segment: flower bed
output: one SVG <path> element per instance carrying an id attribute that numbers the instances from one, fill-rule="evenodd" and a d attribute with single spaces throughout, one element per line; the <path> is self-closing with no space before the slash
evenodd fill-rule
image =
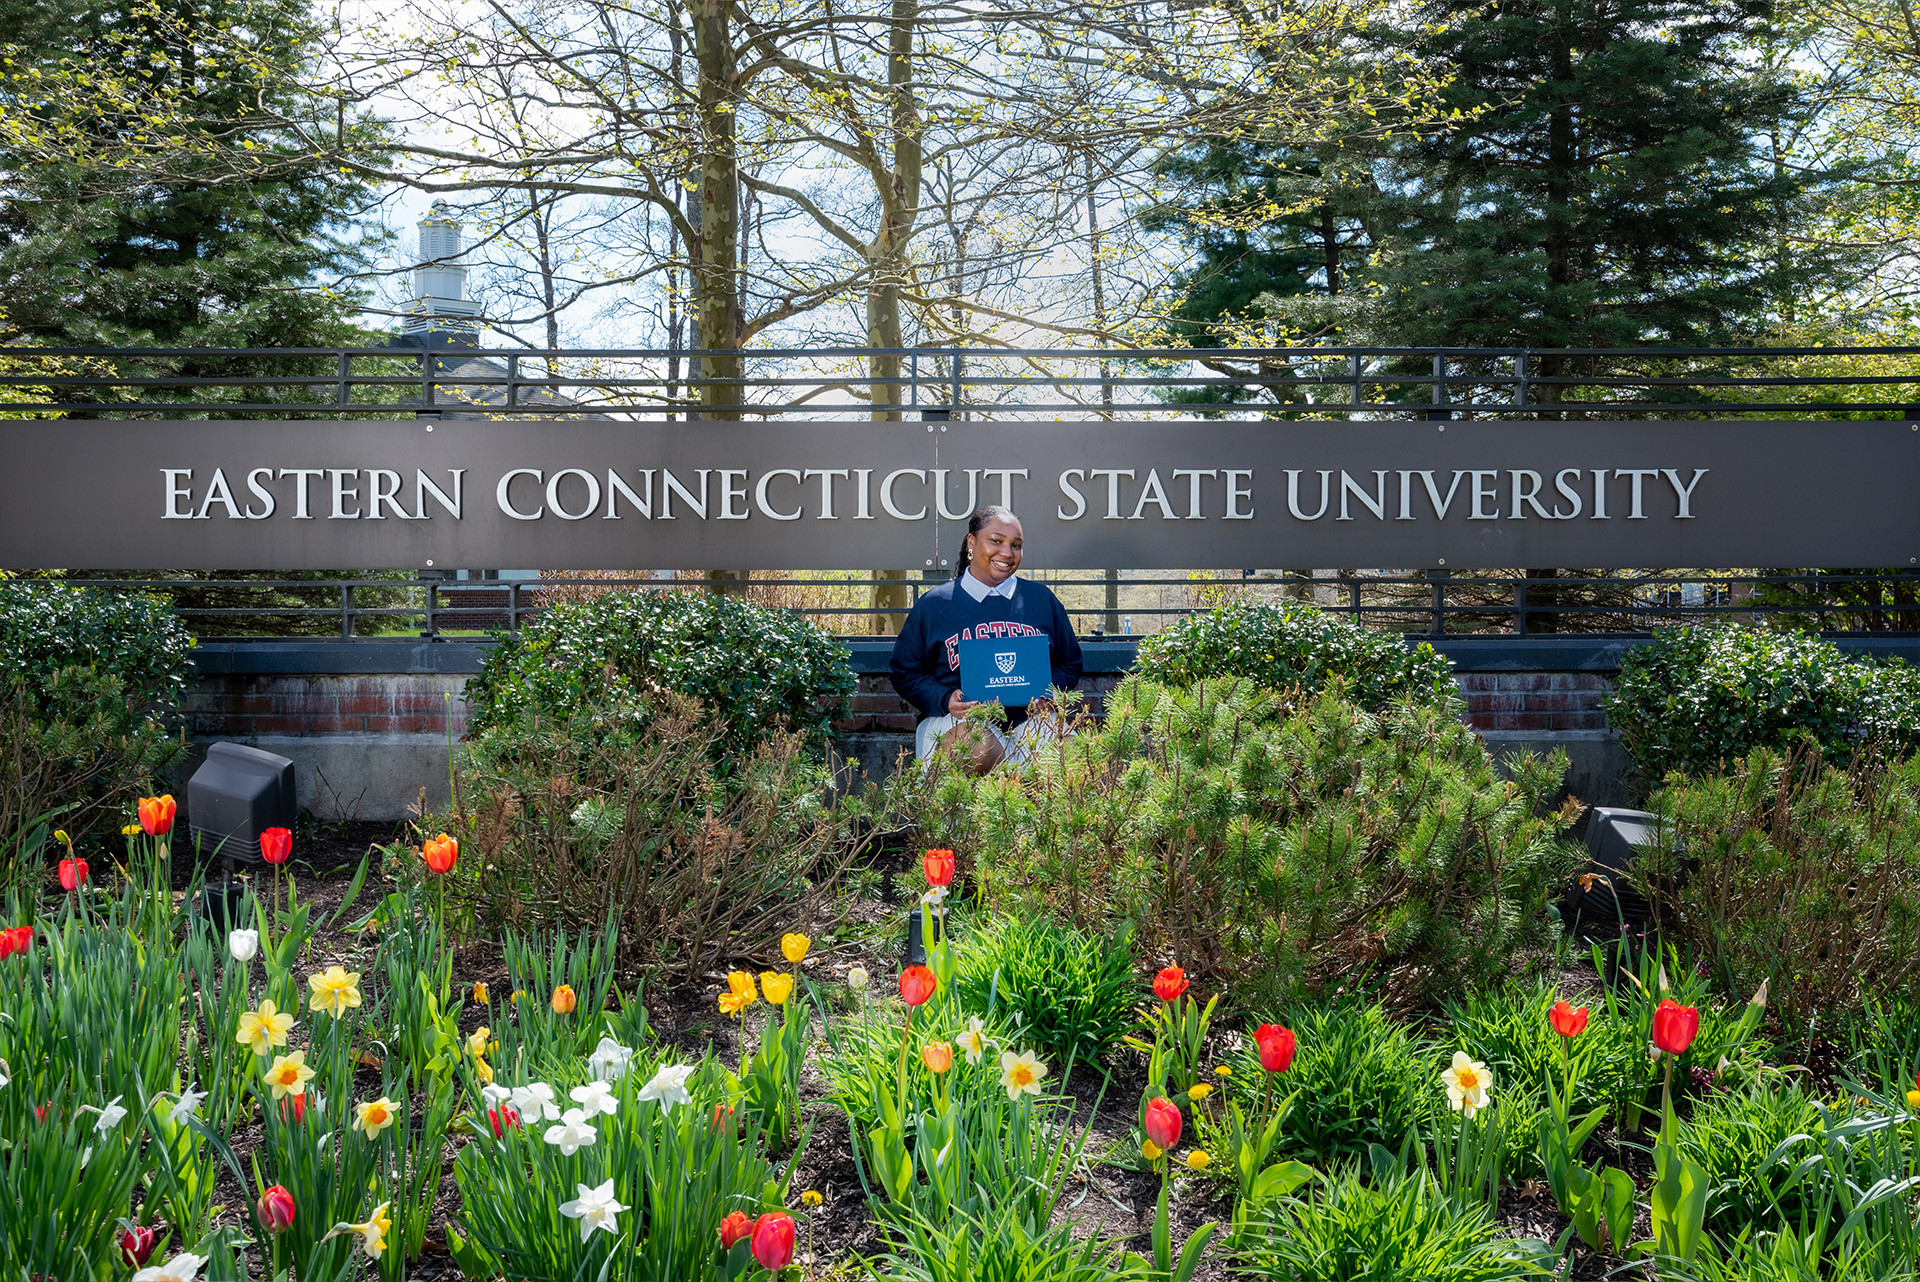
<path id="1" fill-rule="evenodd" d="M 291 876 L 292 834 L 261 843 L 276 863 L 231 923 L 215 923 L 174 892 L 171 799 L 143 799 L 117 859 L 70 844 L 40 904 L 10 908 L 0 949 L 0 1276 L 177 1282 L 190 1278 L 795 1279 L 872 1273 L 929 1282 L 999 1279 L 1493 1279 L 1597 1274 L 1634 1260 L 1659 1277 L 1904 1276 L 1920 1253 L 1913 1189 L 1920 1176 L 1920 1037 L 1894 1012 L 1863 1026 L 1856 1053 L 1812 1079 L 1770 1041 L 1765 992 L 1723 1008 L 1680 954 L 1637 939 L 1562 962 L 1551 981 L 1466 992 L 1426 1019 L 1396 1015 L 1352 992 L 1270 1006 L 1209 987 L 1178 964 L 1122 966 L 1129 941 L 975 910 L 968 851 L 928 850 L 910 872 L 925 960 L 896 965 L 897 918 L 870 937 L 793 928 L 733 945 L 744 964 L 656 998 L 669 1030 L 617 978 L 618 928 L 505 936 L 498 950 L 454 947 L 443 889 L 463 864 L 459 841 L 436 831 L 324 887 Z"/>

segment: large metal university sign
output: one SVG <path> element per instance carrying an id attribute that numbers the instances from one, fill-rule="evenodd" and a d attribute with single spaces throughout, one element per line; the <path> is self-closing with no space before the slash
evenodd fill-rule
<path id="1" fill-rule="evenodd" d="M 325 569 L 526 566 L 560 569 L 950 569 L 970 510 L 987 502 L 1009 505 L 1023 518 L 1030 566 L 1059 568 L 1880 566 L 1920 564 L 1920 427 L 1906 422 L 767 422 L 490 421 L 453 418 L 404 422 L 0 421 L 0 566 L 11 568 Z"/>

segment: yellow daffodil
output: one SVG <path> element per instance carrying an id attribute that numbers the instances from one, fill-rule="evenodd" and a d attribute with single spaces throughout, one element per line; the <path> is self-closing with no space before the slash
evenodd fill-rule
<path id="1" fill-rule="evenodd" d="M 1201 1083 L 1191 1087 L 1188 1092 L 1189 1098 L 1195 1102 L 1203 1101 L 1211 1094 L 1214 1088 L 1209 1084 Z"/>
<path id="2" fill-rule="evenodd" d="M 493 1084 L 494 1079 L 493 1071 L 485 1059 L 476 1057 L 475 1064 L 475 1071 L 484 1086 Z"/>
<path id="3" fill-rule="evenodd" d="M 1446 1087 L 1450 1107 L 1456 1111 L 1461 1111 L 1466 1119 L 1471 1120 L 1479 1110 L 1488 1106 L 1488 1092 L 1492 1076 L 1485 1063 L 1472 1060 L 1464 1052 L 1455 1051 L 1450 1066 L 1440 1075 Z"/>
<path id="4" fill-rule="evenodd" d="M 782 937 L 781 947 L 783 955 L 788 962 L 796 966 L 802 962 L 810 950 L 811 938 L 803 933 L 787 933 Z"/>
<path id="5" fill-rule="evenodd" d="M 309 982 L 311 992 L 310 1007 L 313 1012 L 325 1011 L 337 1019 L 343 1017 L 347 1009 L 359 1007 L 362 1003 L 361 995 L 357 986 L 360 976 L 359 972 L 346 972 L 338 965 L 332 965 L 325 972 L 309 976 Z"/>
<path id="6" fill-rule="evenodd" d="M 818 1207 L 823 1203 L 824 1197 L 818 1190 L 808 1189 L 801 1196 L 801 1203 L 808 1207 Z"/>
<path id="7" fill-rule="evenodd" d="M 718 1003 L 721 1014 L 729 1016 L 741 1015 L 745 1009 L 757 1000 L 757 992 L 752 975 L 743 971 L 732 971 L 728 977 L 729 990 L 719 996 Z"/>
<path id="8" fill-rule="evenodd" d="M 291 1095 L 303 1095 L 306 1090 L 306 1083 L 316 1075 L 305 1063 L 303 1049 L 276 1058 L 273 1064 L 266 1070 L 265 1079 L 272 1089 L 273 1098 L 279 1100 Z"/>
<path id="9" fill-rule="evenodd" d="M 359 1237 L 363 1249 L 368 1258 L 379 1260 L 386 1250 L 386 1234 L 391 1228 L 391 1222 L 388 1217 L 389 1203 L 384 1203 L 377 1207 L 368 1221 L 360 1223 L 343 1223 L 335 1226 L 335 1232 L 349 1232 Z"/>
<path id="10" fill-rule="evenodd" d="M 484 1005 L 489 1003 L 489 992 L 487 984 L 483 981 L 477 981 L 473 986 L 471 996 L 472 1002 L 477 1005 Z"/>
<path id="11" fill-rule="evenodd" d="M 760 986 L 768 1003 L 777 1006 L 784 1005 L 792 994 L 795 981 L 791 974 L 779 972 L 763 972 L 760 977 Z"/>
<path id="12" fill-rule="evenodd" d="M 1206 1170 L 1212 1161 L 1209 1154 L 1203 1150 L 1195 1149 L 1188 1153 L 1186 1160 L 1188 1167 L 1197 1172 Z"/>
<path id="13" fill-rule="evenodd" d="M 970 1016 L 967 1028 L 954 1037 L 955 1044 L 959 1046 L 970 1064 L 978 1064 L 986 1052 L 986 1040 L 984 1036 L 984 1024 L 979 1016 Z"/>
<path id="14" fill-rule="evenodd" d="M 482 1025 L 469 1035 L 466 1041 L 466 1047 L 469 1053 L 477 1059 L 484 1058 L 490 1051 L 490 1026 Z M 497 1050 L 497 1042 L 493 1042 L 491 1047 Z"/>
<path id="15" fill-rule="evenodd" d="M 1003 1052 L 1001 1058 L 1001 1084 L 1006 1090 L 1010 1099 L 1016 1099 L 1023 1094 L 1039 1095 L 1040 1091 L 1040 1082 L 1048 1073 L 1048 1067 L 1038 1059 L 1034 1051 L 1028 1049 L 1016 1054 L 1010 1051 Z"/>
<path id="16" fill-rule="evenodd" d="M 397 1105 L 389 1098 L 383 1096 L 378 1099 L 357 1105 L 355 1109 L 355 1119 L 352 1125 L 353 1129 L 362 1131 L 369 1140 L 375 1139 L 395 1122 Z"/>
<path id="17" fill-rule="evenodd" d="M 293 1016 L 279 1011 L 272 999 L 263 999 L 256 1010 L 244 1012 L 240 1018 L 235 1042 L 249 1047 L 255 1055 L 263 1057 L 272 1054 L 272 1048 L 288 1046 L 288 1034 L 295 1021 Z"/>
<path id="18" fill-rule="evenodd" d="M 1150 1140 L 1145 1140 L 1141 1146 L 1141 1153 L 1143 1158 L 1150 1162 L 1158 1160 L 1162 1155 L 1162 1150 Z"/>

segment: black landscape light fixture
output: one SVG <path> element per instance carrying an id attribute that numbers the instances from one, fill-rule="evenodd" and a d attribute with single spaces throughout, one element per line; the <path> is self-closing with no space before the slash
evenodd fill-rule
<path id="1" fill-rule="evenodd" d="M 1655 843 L 1659 820 L 1652 812 L 1622 808 L 1594 807 L 1590 812 L 1586 836 L 1588 861 L 1565 897 L 1561 910 L 1568 932 L 1598 941 L 1615 940 L 1623 930 L 1640 930 L 1651 918 L 1651 905 L 1630 879 L 1634 856 Z"/>
<path id="2" fill-rule="evenodd" d="M 272 827 L 292 828 L 298 813 L 293 762 L 255 747 L 228 742 L 216 742 L 209 747 L 206 759 L 188 783 L 188 814 L 190 835 L 202 856 L 218 856 L 229 871 L 238 863 L 261 863 L 260 834 Z"/>

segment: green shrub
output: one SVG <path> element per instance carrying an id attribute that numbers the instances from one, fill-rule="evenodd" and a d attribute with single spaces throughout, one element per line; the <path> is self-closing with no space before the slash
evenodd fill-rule
<path id="1" fill-rule="evenodd" d="M 958 983 L 963 1004 L 984 1012 L 991 1001 L 1023 1030 L 1023 1038 L 1060 1060 L 1097 1061 L 1133 1026 L 1142 987 L 1134 972 L 1131 939 L 1123 932 L 1113 937 L 1099 937 L 1041 920 L 1014 917 L 995 919 L 967 938 L 959 950 Z"/>
<path id="2" fill-rule="evenodd" d="M 978 780 L 936 763 L 917 800 L 916 813 L 927 842 L 973 853 L 984 900 L 997 911 L 1052 917 L 1095 935 L 1133 924 L 1140 950 L 1233 985 L 1235 997 L 1250 1004 L 1331 989 L 1372 971 L 1395 1000 L 1419 1000 L 1469 984 L 1494 984 L 1541 964 L 1551 928 L 1544 904 L 1578 859 L 1559 834 L 1572 817 L 1542 814 L 1565 769 L 1565 757 L 1513 759 L 1502 778 L 1483 742 L 1444 709 L 1404 703 L 1376 716 L 1328 691 L 1297 709 L 1248 681 L 1215 681 L 1180 690 L 1133 676 L 1109 695 L 1105 723 L 1085 725 L 1023 771 L 996 771 Z"/>
<path id="3" fill-rule="evenodd" d="M 1663 818 L 1656 843 L 1635 862 L 1635 880 L 1649 892 L 1667 937 L 1708 962 L 1710 974 L 1730 996 L 1743 996 L 1768 980 L 1774 1007 L 1792 1025 L 1820 1015 L 1828 1026 L 1870 1000 L 1920 999 L 1920 979 L 1912 960 L 1920 950 L 1920 757 L 1897 762 L 1866 753 L 1840 767 L 1827 764 L 1810 748 L 1784 755 L 1763 747 L 1732 763 L 1727 772 L 1696 779 L 1679 775 L 1649 803 Z"/>
<path id="4" fill-rule="evenodd" d="M 1396 1151 L 1411 1130 L 1427 1117 L 1426 1099 L 1438 1088 L 1438 1068 L 1427 1070 L 1432 1048 L 1378 1005 L 1348 999 L 1328 1004 L 1314 1004 L 1248 1023 L 1275 1022 L 1293 1028 L 1298 1049 L 1291 1069 L 1268 1082 L 1250 1039 L 1233 1061 L 1232 1089 L 1242 1094 L 1298 1092 L 1282 1132 L 1281 1152 L 1306 1158 L 1322 1168 L 1340 1159 L 1364 1158 L 1371 1144 Z"/>
<path id="5" fill-rule="evenodd" d="M 46 583 L 0 582 L 0 850 L 7 850 L 43 813 L 64 806 L 56 822 L 75 833 L 120 825 L 119 811 L 182 753 L 183 745 L 169 735 L 168 717 L 185 689 L 192 638 L 164 602 L 148 597 Z"/>
<path id="6" fill-rule="evenodd" d="M 1549 1276 L 1538 1253 L 1527 1244 L 1507 1236 L 1481 1202 L 1457 1204 L 1421 1173 L 1413 1173 L 1370 1185 L 1351 1173 L 1332 1180 L 1325 1190 L 1305 1199 L 1280 1199 L 1255 1216 L 1249 1232 L 1239 1235 L 1243 1276 L 1286 1282 L 1492 1282 Z"/>
<path id="7" fill-rule="evenodd" d="M 829 633 L 800 617 L 725 595 L 676 592 L 612 592 L 588 601 L 559 603 L 491 650 L 480 675 L 468 684 L 469 726 L 476 733 L 506 729 L 528 718 L 583 723 L 618 711 L 645 716 L 649 694 L 663 690 L 701 699 L 729 729 L 716 746 L 724 758 L 747 751 L 776 732 L 800 732 L 815 752 L 823 751 L 831 722 L 855 684 L 842 647 Z"/>
<path id="8" fill-rule="evenodd" d="M 1797 1224 L 1809 1201 L 1818 1202 L 1817 1184 L 1804 1184 L 1782 1196 L 1775 1186 L 1786 1184 L 1784 1169 L 1767 1169 L 1771 1157 L 1790 1138 L 1798 1135 L 1825 1136 L 1829 1117 L 1818 1101 L 1796 1084 L 1770 1076 L 1736 1091 L 1715 1092 L 1697 1100 L 1680 1132 L 1679 1145 L 1682 1154 L 1706 1168 L 1711 1178 L 1706 1227 L 1728 1238 L 1747 1228 L 1775 1228 Z"/>
<path id="9" fill-rule="evenodd" d="M 1404 699 L 1450 708 L 1459 697 L 1451 676 L 1451 662 L 1423 642 L 1409 649 L 1397 635 L 1367 630 L 1306 603 L 1240 601 L 1184 618 L 1140 642 L 1134 671 L 1148 680 L 1182 686 L 1213 678 L 1240 677 L 1277 691 L 1298 688 L 1310 694 L 1337 680 L 1349 699 L 1372 711 Z"/>
<path id="10" fill-rule="evenodd" d="M 1811 738 L 1831 759 L 1843 759 L 1865 739 L 1904 753 L 1920 742 L 1920 673 L 1897 660 L 1881 665 L 1850 657 L 1830 642 L 1804 634 L 1745 627 L 1697 627 L 1658 632 L 1650 644 L 1630 650 L 1623 660 L 1615 688 L 1602 702 L 1609 721 L 1640 769 L 1656 781 L 1675 771 L 1703 774 L 1762 746 L 1781 748 L 1798 739 Z"/>

